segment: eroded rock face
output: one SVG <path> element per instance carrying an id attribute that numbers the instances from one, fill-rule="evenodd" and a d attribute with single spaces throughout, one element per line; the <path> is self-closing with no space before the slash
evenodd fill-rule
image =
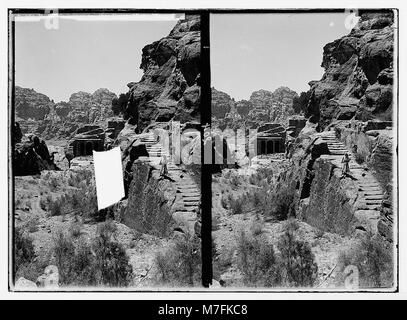
<path id="1" fill-rule="evenodd" d="M 38 120 L 43 120 L 49 112 L 51 107 L 54 103 L 46 95 L 39 93 L 32 89 L 15 86 L 15 112 L 17 117 L 27 120 L 29 119 Z"/>
<path id="2" fill-rule="evenodd" d="M 224 118 L 226 115 L 228 113 L 234 108 L 235 102 L 233 98 L 232 98 L 227 94 L 221 91 L 219 91 L 212 87 L 211 92 L 212 95 L 211 100 L 211 113 L 212 117 L 219 118 Z"/>
<path id="3" fill-rule="evenodd" d="M 53 160 L 53 155 L 50 154 L 46 144 L 43 140 L 40 140 L 37 136 L 33 136 L 29 139 L 26 139 L 21 142 L 16 144 L 14 149 L 13 160 L 13 171 L 14 175 L 18 176 L 25 175 L 32 175 L 39 174 L 43 170 L 56 170 L 58 169 Z"/>
<path id="4" fill-rule="evenodd" d="M 172 231 L 175 223 L 170 214 L 170 199 L 175 200 L 175 190 L 173 190 L 170 182 L 156 179 L 151 176 L 151 167 L 145 164 L 135 163 L 132 168 L 132 180 L 129 187 L 129 191 L 128 204 L 122 218 L 123 223 L 132 228 L 138 231 L 164 237 L 169 235 Z"/>
<path id="5" fill-rule="evenodd" d="M 242 126 L 243 122 L 247 127 L 256 127 L 259 125 L 270 122 L 275 122 L 287 126 L 289 117 L 295 113 L 293 107 L 293 99 L 298 96 L 296 92 L 286 87 L 280 87 L 273 92 L 265 90 L 256 91 L 252 93 L 249 100 L 242 100 L 235 102 L 230 96 L 223 92 L 217 90 L 212 88 L 212 115 L 215 121 L 219 122 L 219 127 L 226 126 L 232 127 Z"/>
<path id="6" fill-rule="evenodd" d="M 180 20 L 168 36 L 144 47 L 142 51 L 142 61 L 140 67 L 145 72 L 139 83 L 129 83 L 128 101 L 124 111 L 124 118 L 129 120 L 131 124 L 137 124 L 140 131 L 144 129 L 151 121 L 168 121 L 172 119 L 184 122 L 192 120 L 199 120 L 200 87 L 199 80 L 200 48 L 200 16 L 190 16 L 186 15 L 185 20 Z"/>
<path id="7" fill-rule="evenodd" d="M 21 128 L 22 134 L 32 134 L 40 136 L 45 139 L 61 138 L 64 139 L 68 138 L 81 126 L 85 124 L 104 124 L 105 120 L 113 116 L 112 105 L 112 100 L 118 97 L 107 89 L 98 89 L 93 93 L 79 92 L 72 94 L 68 102 L 63 102 L 55 103 L 46 96 L 31 89 L 16 87 L 15 96 L 16 116 L 19 121 Z"/>
<path id="8" fill-rule="evenodd" d="M 366 120 L 379 117 L 391 120 L 392 104 L 394 25 L 393 13 L 389 11 L 385 13 L 361 13 L 361 18 L 358 24 L 348 35 L 327 44 L 324 48 L 322 66 L 326 70 L 321 80 L 310 82 L 310 90 L 311 96 L 306 114 L 307 117 L 311 117 L 312 121 L 319 122 L 323 128 L 335 119 L 342 120 L 348 120 L 354 117 L 359 120 Z"/>

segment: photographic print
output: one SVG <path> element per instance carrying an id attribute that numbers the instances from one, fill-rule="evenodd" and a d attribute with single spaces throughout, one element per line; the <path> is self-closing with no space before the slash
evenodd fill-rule
<path id="1" fill-rule="evenodd" d="M 397 153 L 397 77 L 396 72 L 397 12 L 390 10 L 344 10 L 327 12 L 223 13 L 211 13 L 211 44 L 212 134 L 219 142 L 218 154 L 221 160 L 214 169 L 212 187 L 212 209 L 214 249 L 213 267 L 214 277 L 226 289 L 331 290 L 395 290 L 397 275 L 395 271 L 397 260 L 395 229 L 397 214 Z"/>
<path id="2" fill-rule="evenodd" d="M 187 10 L 71 9 L 9 9 L 9 291 L 140 291 L 307 292 L 396 292 L 398 288 L 398 9 L 302 9 L 288 10 L 191 9 Z"/>
<path id="3" fill-rule="evenodd" d="M 10 14 L 11 82 L 10 127 L 12 131 L 12 172 L 11 183 L 14 195 L 11 220 L 12 232 L 12 290 L 103 290 L 152 288 L 158 289 L 201 286 L 200 199 L 200 49 L 200 14 L 170 13 L 150 13 L 56 10 L 12 10 Z"/>

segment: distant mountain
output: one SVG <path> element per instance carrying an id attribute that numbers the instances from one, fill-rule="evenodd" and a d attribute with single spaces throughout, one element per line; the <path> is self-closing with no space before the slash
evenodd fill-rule
<path id="1" fill-rule="evenodd" d="M 221 126 L 230 125 L 234 126 L 243 123 L 250 127 L 256 127 L 267 122 L 274 122 L 286 125 L 288 122 L 288 117 L 294 114 L 293 103 L 294 98 L 298 97 L 296 92 L 286 87 L 279 87 L 273 92 L 265 90 L 259 90 L 252 93 L 249 100 L 241 100 L 236 102 L 227 94 L 212 88 L 212 116 L 214 120 L 220 122 Z"/>
<path id="2" fill-rule="evenodd" d="M 80 91 L 71 95 L 68 102 L 63 102 L 55 103 L 45 95 L 37 92 L 33 89 L 29 89 L 15 86 L 15 109 L 16 119 L 19 123 L 23 134 L 29 133 L 41 136 L 43 139 L 62 138 L 69 138 L 76 129 L 85 124 L 99 124 L 108 118 L 113 117 L 112 104 L 112 100 L 118 96 L 107 89 L 98 89 L 92 94 Z"/>

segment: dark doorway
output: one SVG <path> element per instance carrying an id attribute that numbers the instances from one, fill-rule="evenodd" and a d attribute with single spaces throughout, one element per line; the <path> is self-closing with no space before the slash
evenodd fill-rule
<path id="1" fill-rule="evenodd" d="M 92 155 L 93 145 L 93 143 L 91 142 L 87 142 L 86 145 L 86 155 Z"/>
<path id="2" fill-rule="evenodd" d="M 266 143 L 266 149 L 267 154 L 272 154 L 274 151 L 273 144 L 274 144 L 272 140 L 268 140 Z"/>
<path id="3" fill-rule="evenodd" d="M 262 140 L 258 141 L 260 142 L 259 153 L 262 154 L 266 154 L 267 149 L 265 148 L 267 148 L 266 141 Z"/>
<path id="4" fill-rule="evenodd" d="M 275 146 L 275 153 L 280 153 L 281 152 L 280 149 L 281 149 L 280 146 L 280 141 L 276 141 Z"/>
<path id="5" fill-rule="evenodd" d="M 83 142 L 79 142 L 79 154 L 80 156 L 85 155 L 85 144 Z"/>

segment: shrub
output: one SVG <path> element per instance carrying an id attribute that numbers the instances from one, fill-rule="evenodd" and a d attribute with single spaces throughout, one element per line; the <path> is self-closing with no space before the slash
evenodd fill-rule
<path id="1" fill-rule="evenodd" d="M 278 259 L 275 253 L 272 245 L 267 243 L 267 240 L 261 237 L 256 237 L 249 235 L 242 231 L 237 240 L 238 266 L 243 275 L 243 280 L 246 285 L 253 286 L 262 286 L 267 287 L 280 285 L 281 277 Z"/>
<path id="2" fill-rule="evenodd" d="M 361 164 L 363 164 L 365 162 L 365 158 L 362 154 L 358 152 L 359 153 L 357 153 L 354 155 L 356 163 Z"/>
<path id="3" fill-rule="evenodd" d="M 120 287 L 129 285 L 132 279 L 132 266 L 129 264 L 129 260 L 124 248 L 121 244 L 112 240 L 115 230 L 111 222 L 100 223 L 98 227 L 98 236 L 95 240 L 93 246 L 93 250 L 95 253 L 95 266 L 98 276 L 98 282 L 107 285 Z"/>
<path id="4" fill-rule="evenodd" d="M 58 216 L 62 214 L 63 212 L 62 208 L 63 198 L 61 197 L 60 199 L 56 199 L 56 200 L 50 202 L 48 206 L 48 211 L 50 212 L 51 216 Z"/>
<path id="5" fill-rule="evenodd" d="M 223 194 L 221 197 L 221 206 L 225 209 L 229 208 L 228 207 L 228 202 L 225 196 Z"/>
<path id="6" fill-rule="evenodd" d="M 289 217 L 295 217 L 294 197 L 294 193 L 287 187 L 283 187 L 268 195 L 265 200 L 264 205 L 265 214 L 275 218 L 280 221 L 288 218 Z"/>
<path id="7" fill-rule="evenodd" d="M 283 276 L 285 285 L 299 287 L 311 287 L 314 283 L 317 277 L 318 268 L 314 260 L 314 255 L 312 254 L 310 245 L 306 242 L 300 241 L 295 238 L 293 230 L 289 227 L 279 241 L 277 246 L 281 255 L 281 261 L 284 271 L 284 276 Z"/>
<path id="8" fill-rule="evenodd" d="M 155 264 L 157 268 L 157 272 L 160 280 L 168 285 L 181 286 L 192 286 L 201 282 L 201 247 L 199 237 L 186 235 L 185 236 L 177 239 L 174 245 L 165 251 L 157 254 L 155 258 Z"/>
<path id="9" fill-rule="evenodd" d="M 238 174 L 231 174 L 230 179 L 230 183 L 232 187 L 232 189 L 237 189 L 239 186 L 241 182 L 240 177 Z"/>
<path id="10" fill-rule="evenodd" d="M 81 190 L 75 190 L 68 194 L 63 195 L 55 200 L 49 200 L 48 198 L 44 200 L 42 206 L 47 209 L 51 216 L 57 216 L 70 213 L 81 214 L 87 217 L 92 218 L 98 221 L 104 220 L 105 216 L 103 213 L 98 211 L 96 194 L 95 190 L 87 190 L 89 191 Z"/>
<path id="11" fill-rule="evenodd" d="M 41 209 L 45 211 L 49 210 L 49 205 L 52 200 L 52 196 L 51 195 L 47 195 L 44 199 L 44 197 L 41 197 L 40 201 L 40 205 Z"/>
<path id="12" fill-rule="evenodd" d="M 33 242 L 31 238 L 23 233 L 22 229 L 16 227 L 14 235 L 14 259 L 15 257 L 14 266 L 14 273 L 16 276 L 20 268 L 25 268 L 32 262 L 35 257 L 35 254 Z"/>
<path id="13" fill-rule="evenodd" d="M 243 199 L 241 198 L 236 198 L 238 199 L 231 198 L 230 205 L 231 210 L 233 215 L 242 214 L 243 212 Z"/>
<path id="14" fill-rule="evenodd" d="M 55 191 L 58 187 L 59 186 L 58 179 L 55 177 L 53 175 L 49 181 L 49 186 L 51 190 L 51 191 Z"/>
<path id="15" fill-rule="evenodd" d="M 33 233 L 38 231 L 39 227 L 38 229 L 39 223 L 38 218 L 34 217 L 33 216 L 26 224 L 26 229 L 27 229 L 29 233 Z"/>
<path id="16" fill-rule="evenodd" d="M 59 280 L 62 285 L 70 284 L 76 280 L 73 273 L 74 266 L 72 260 L 75 255 L 75 247 L 73 243 L 69 238 L 65 237 L 63 233 L 60 231 L 54 240 L 55 245 L 54 246 L 54 252 L 56 264 L 58 268 L 59 274 Z"/>
<path id="17" fill-rule="evenodd" d="M 82 223 L 81 223 L 77 221 L 72 223 L 69 228 L 69 233 L 73 238 L 77 238 L 81 236 L 82 231 L 82 227 L 83 227 Z"/>
<path id="18" fill-rule="evenodd" d="M 113 239 L 114 229 L 109 223 L 102 223 L 98 225 L 97 236 L 91 244 L 87 243 L 83 238 L 79 238 L 75 243 L 72 238 L 67 236 L 60 232 L 55 240 L 54 254 L 56 263 L 59 271 L 61 285 L 77 285 L 84 286 L 105 285 L 117 287 L 125 286 L 129 285 L 132 279 L 132 269 L 125 251 L 124 247 Z"/>
<path id="19" fill-rule="evenodd" d="M 359 286 L 363 288 L 370 288 L 391 287 L 393 284 L 393 263 L 392 250 L 385 247 L 383 243 L 377 238 L 369 234 L 365 239 L 362 240 L 360 244 L 347 251 L 340 254 L 338 258 L 338 262 L 339 270 L 343 272 L 346 267 L 350 265 L 354 265 L 358 268 L 359 276 Z M 344 282 L 344 275 L 338 279 L 343 284 Z"/>
<path id="20" fill-rule="evenodd" d="M 262 234 L 263 229 L 263 225 L 261 221 L 257 220 L 253 220 L 252 225 L 251 223 L 250 229 L 251 233 L 255 236 Z"/>

